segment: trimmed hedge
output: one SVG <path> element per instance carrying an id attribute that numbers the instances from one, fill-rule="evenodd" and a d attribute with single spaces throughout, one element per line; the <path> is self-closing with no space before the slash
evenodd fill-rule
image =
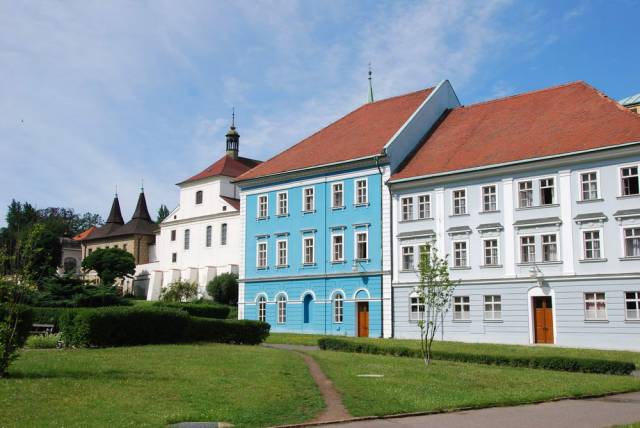
<path id="1" fill-rule="evenodd" d="M 220 320 L 216 319 L 191 317 L 183 310 L 165 307 L 155 307 L 117 307 L 85 309 L 65 313 L 60 320 L 60 328 L 63 340 L 67 346 L 92 346 L 99 347 L 196 342 L 201 341 L 227 343 L 260 344 L 268 335 L 270 326 L 265 323 L 250 321 Z"/>
<path id="2" fill-rule="evenodd" d="M 24 345 L 31 331 L 33 313 L 30 307 L 25 305 L 16 305 L 17 318 L 18 320 L 16 331 L 15 348 L 20 348 Z M 0 321 L 4 321 L 8 314 L 8 309 L 4 304 L 0 304 Z"/>
<path id="3" fill-rule="evenodd" d="M 223 305 L 208 303 L 188 303 L 166 302 L 156 302 L 151 306 L 179 309 L 185 311 L 190 315 L 196 317 L 222 319 L 226 319 L 230 311 L 230 307 Z"/>
<path id="4" fill-rule="evenodd" d="M 582 359 L 554 356 L 534 356 L 528 357 L 501 355 L 476 354 L 459 352 L 433 351 L 432 359 L 492 365 L 496 365 L 576 372 L 622 375 L 628 375 L 635 370 L 635 364 L 631 362 L 615 361 L 600 359 Z M 330 350 L 348 352 L 398 356 L 403 357 L 422 358 L 421 350 L 400 346 L 390 345 L 381 346 L 374 344 L 358 342 L 337 338 L 324 337 L 318 340 L 319 347 L 324 350 Z"/>
<path id="5" fill-rule="evenodd" d="M 59 323 L 60 319 L 63 315 L 67 313 L 77 311 L 82 309 L 78 308 L 51 307 L 31 307 L 33 314 L 33 323 L 46 324 L 53 324 L 56 329 L 59 327 Z"/>

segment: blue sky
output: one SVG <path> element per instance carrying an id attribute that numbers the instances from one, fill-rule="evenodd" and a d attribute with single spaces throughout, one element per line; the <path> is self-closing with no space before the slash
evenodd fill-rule
<path id="1" fill-rule="evenodd" d="M 0 225 L 12 198 L 44 206 L 65 206 L 106 216 L 117 184 L 124 216 L 131 216 L 142 177 L 153 215 L 162 202 L 172 209 L 177 204 L 177 182 L 198 172 L 222 155 L 232 106 L 236 107 L 242 155 L 264 160 L 362 104 L 367 98 L 367 62 L 373 63 L 375 97 L 379 99 L 434 85 L 448 78 L 465 104 L 577 80 L 585 80 L 615 99 L 640 92 L 637 22 L 640 1 L 509 1 L 505 0 L 394 2 L 347 1 L 261 2 L 170 1 L 132 2 L 41 1 L 19 2 L 0 0 L 0 140 L 3 165 L 0 169 Z"/>

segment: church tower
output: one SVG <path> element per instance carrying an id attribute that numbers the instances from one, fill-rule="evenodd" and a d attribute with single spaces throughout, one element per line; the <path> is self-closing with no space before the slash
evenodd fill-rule
<path id="1" fill-rule="evenodd" d="M 226 155 L 237 161 L 238 158 L 239 148 L 239 140 L 240 136 L 235 127 L 235 113 L 233 110 L 232 117 L 232 123 L 229 130 L 226 135 Z"/>

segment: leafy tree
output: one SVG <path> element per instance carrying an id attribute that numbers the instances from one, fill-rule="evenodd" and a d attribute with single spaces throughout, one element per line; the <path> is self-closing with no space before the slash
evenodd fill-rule
<path id="1" fill-rule="evenodd" d="M 160 300 L 167 302 L 180 302 L 194 300 L 197 296 L 198 287 L 196 283 L 180 279 L 173 282 L 163 289 L 160 296 Z"/>
<path id="2" fill-rule="evenodd" d="M 168 217 L 170 213 L 166 205 L 162 204 L 158 210 L 157 218 L 156 223 L 161 223 L 164 219 Z"/>
<path id="3" fill-rule="evenodd" d="M 450 279 L 447 258 L 440 258 L 432 241 L 421 247 L 419 269 L 420 280 L 417 289 L 419 303 L 425 306 L 417 325 L 420 329 L 421 347 L 422 355 L 425 365 L 429 366 L 432 356 L 432 344 L 438 329 L 442 327 L 443 320 L 450 307 L 451 299 L 457 284 Z"/>
<path id="4" fill-rule="evenodd" d="M 88 283 L 71 275 L 64 275 L 62 276 L 54 276 L 46 279 L 43 283 L 40 290 L 33 299 L 33 306 L 56 307 L 94 307 L 124 304 L 124 301 L 118 294 L 115 287 L 109 286 L 96 286 Z"/>
<path id="5" fill-rule="evenodd" d="M 25 280 L 38 283 L 47 277 L 55 275 L 57 267 L 61 258 L 61 244 L 58 236 L 50 230 L 43 224 L 35 224 L 30 231 L 20 246 L 20 260 Z"/>
<path id="6" fill-rule="evenodd" d="M 124 250 L 117 248 L 110 248 L 106 249 L 97 249 L 83 259 L 81 266 L 86 271 L 95 270 L 102 284 L 105 285 L 113 285 L 116 279 L 121 277 L 130 276 L 135 273 L 135 260 L 132 254 Z"/>
<path id="7" fill-rule="evenodd" d="M 236 305 L 238 301 L 238 276 L 233 273 L 223 273 L 210 281 L 207 285 L 207 292 L 216 302 L 228 305 Z"/>
<path id="8" fill-rule="evenodd" d="M 31 328 L 32 320 L 32 313 L 31 309 L 23 304 L 27 297 L 32 291 L 25 281 L 15 278 L 11 280 L 3 277 L 0 281 L 0 378 L 7 377 L 9 365 L 18 357 L 18 351 L 25 343 Z"/>

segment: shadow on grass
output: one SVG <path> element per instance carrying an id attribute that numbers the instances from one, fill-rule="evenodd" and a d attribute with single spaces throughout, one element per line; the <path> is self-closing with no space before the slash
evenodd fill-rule
<path id="1" fill-rule="evenodd" d="M 103 370 L 96 372 L 73 370 L 30 371 L 26 372 L 20 371 L 13 371 L 9 373 L 9 379 L 68 379 L 81 380 L 85 379 L 90 380 L 146 380 L 160 381 L 175 380 L 170 376 L 159 376 L 155 373 L 147 372 L 133 372 L 121 370 L 115 370 Z"/>

